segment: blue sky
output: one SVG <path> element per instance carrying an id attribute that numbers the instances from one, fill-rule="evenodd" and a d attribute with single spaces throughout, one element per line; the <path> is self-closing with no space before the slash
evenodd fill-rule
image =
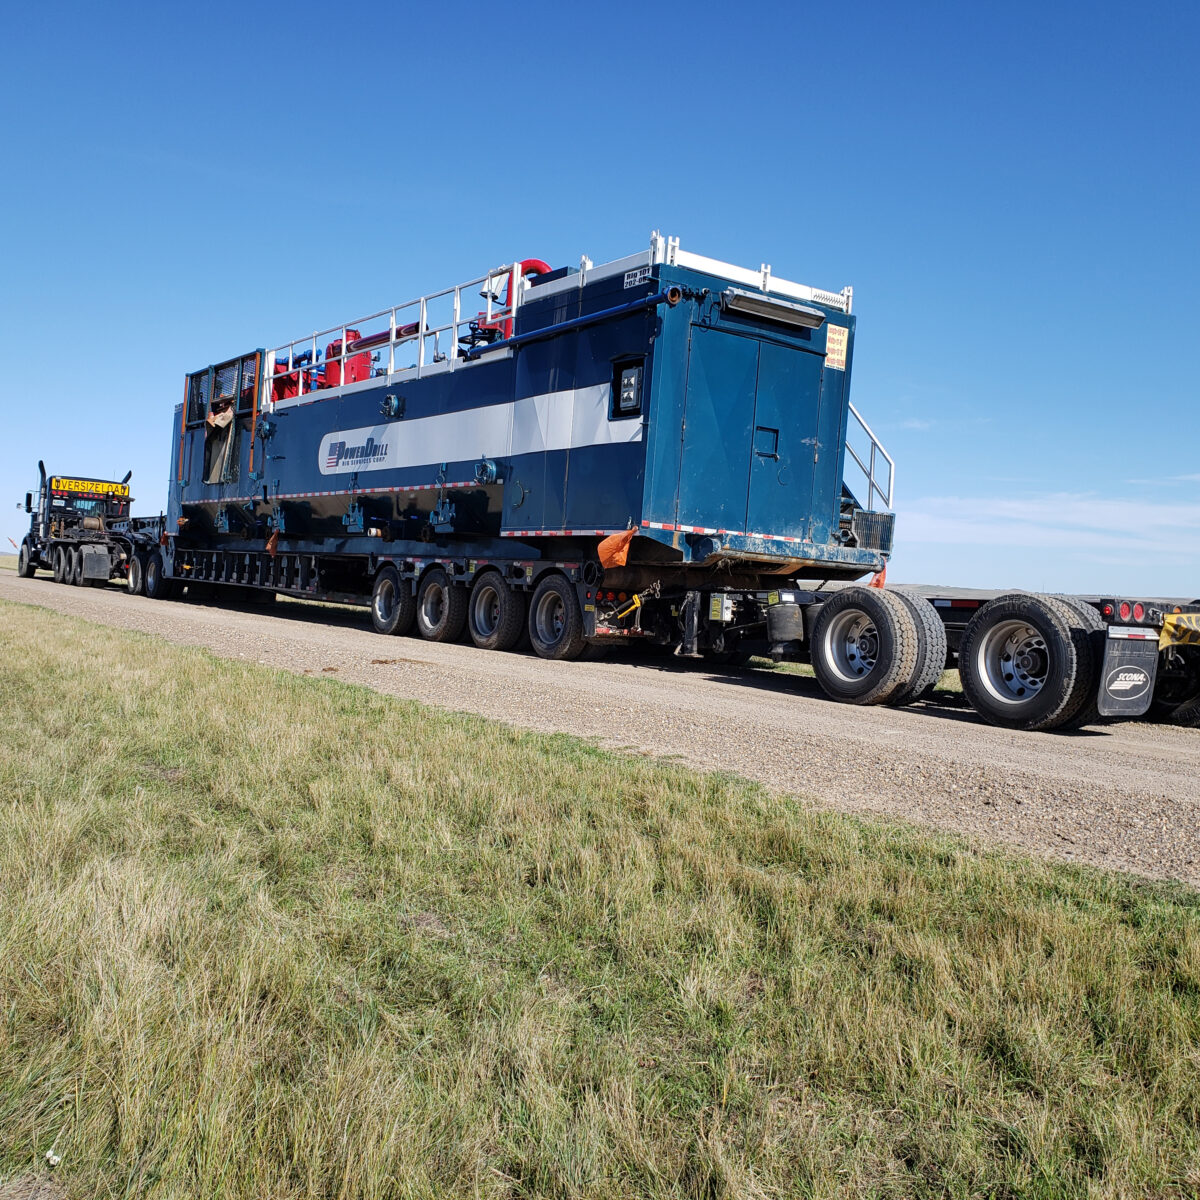
<path id="1" fill-rule="evenodd" d="M 170 418 L 186 370 L 448 286 L 515 257 L 600 261 L 642 248 L 653 228 L 679 236 L 685 248 L 830 289 L 853 284 L 858 322 L 853 398 L 898 461 L 896 580 L 1042 589 L 1200 595 L 1200 101 L 1195 84 L 1200 7 L 1107 4 L 616 4 L 602 5 L 34 5 L 7 14 L 0 143 L 0 350 L 0 535 L 20 538 L 26 519 L 12 507 L 32 481 L 38 456 L 63 469 L 133 475 L 139 510 L 157 509 L 165 499 Z"/>

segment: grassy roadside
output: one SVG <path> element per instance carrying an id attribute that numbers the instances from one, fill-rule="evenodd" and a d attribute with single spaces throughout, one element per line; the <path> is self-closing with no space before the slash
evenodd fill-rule
<path id="1" fill-rule="evenodd" d="M 0 554 L 0 570 L 9 570 L 14 572 L 17 570 L 18 556 L 14 554 Z"/>
<path id="2" fill-rule="evenodd" d="M 747 783 L 424 708 L 332 681 L 301 678 L 14 605 L 0 604 L 0 881 L 0 1179 L 29 1170 L 53 1149 L 68 1195 L 248 1197 L 810 1195 L 1186 1196 L 1200 1184 L 1200 899 L 1190 891 L 974 850 L 957 840 L 816 811 Z"/>

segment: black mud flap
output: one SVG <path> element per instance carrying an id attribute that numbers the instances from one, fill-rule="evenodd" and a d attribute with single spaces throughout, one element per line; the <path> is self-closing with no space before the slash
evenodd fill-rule
<path id="1" fill-rule="evenodd" d="M 82 551 L 83 557 L 83 578 L 87 580 L 105 581 L 109 579 L 111 571 L 110 555 L 107 546 L 85 546 Z"/>
<path id="2" fill-rule="evenodd" d="M 1158 637 L 1155 629 L 1116 627 L 1108 628 L 1103 664 L 1100 674 L 1098 708 L 1100 715 L 1107 717 L 1133 718 L 1144 714 L 1151 705 L 1158 662 Z"/>

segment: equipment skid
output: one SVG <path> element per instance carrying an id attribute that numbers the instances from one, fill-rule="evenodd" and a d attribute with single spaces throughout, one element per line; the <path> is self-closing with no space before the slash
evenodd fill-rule
<path id="1" fill-rule="evenodd" d="M 534 648 L 566 657 L 604 638 L 687 639 L 690 653 L 712 649 L 706 596 L 720 590 L 765 634 L 767 605 L 757 594 L 804 571 L 847 581 L 882 570 L 891 547 L 892 513 L 863 508 L 843 484 L 854 332 L 850 291 L 826 292 L 682 252 L 676 241 L 654 235 L 648 250 L 602 266 L 553 269 L 539 259 L 523 259 L 448 290 L 268 351 L 257 350 L 189 374 L 176 416 L 162 578 L 169 583 L 234 584 L 376 605 L 380 587 L 431 637 L 436 594 L 459 634 L 457 591 L 470 599 L 482 574 L 493 576 L 492 605 L 533 601 L 529 623 Z M 890 502 L 891 462 L 867 429 L 866 498 Z M 552 576 L 559 584 L 538 640 L 539 587 Z"/>
<path id="2" fill-rule="evenodd" d="M 527 646 L 542 657 L 572 659 L 592 648 L 623 641 L 732 666 L 759 655 L 810 662 L 824 693 L 845 703 L 906 705 L 930 696 L 946 666 L 958 666 L 966 699 L 985 720 L 1014 729 L 1047 730 L 1099 719 L 1200 706 L 1200 604 L 1114 598 L 965 593 L 883 587 L 894 533 L 894 462 L 849 399 L 856 327 L 850 288 L 830 292 L 697 255 L 655 232 L 647 249 L 609 263 L 554 268 L 540 259 L 518 259 L 463 283 L 267 350 L 255 349 L 187 374 L 171 437 L 167 512 L 146 522 L 110 511 L 103 535 L 115 550 L 102 563 L 93 545 L 91 571 L 148 595 L 279 594 L 368 606 L 376 630 L 506 650 Z M 76 550 L 47 553 L 45 512 L 22 547 L 22 571 L 49 565 L 77 582 Z"/>

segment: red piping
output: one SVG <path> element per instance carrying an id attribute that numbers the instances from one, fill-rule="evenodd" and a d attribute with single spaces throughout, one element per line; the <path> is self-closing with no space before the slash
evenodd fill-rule
<path id="1" fill-rule="evenodd" d="M 514 266 L 510 274 L 510 278 L 506 287 L 506 294 L 502 307 L 511 309 L 511 303 L 518 283 L 527 275 L 538 275 L 549 274 L 553 269 L 543 260 L 531 258 L 523 260 Z M 512 337 L 514 325 L 512 313 L 510 309 L 510 313 L 503 323 L 503 337 L 506 339 Z"/>

